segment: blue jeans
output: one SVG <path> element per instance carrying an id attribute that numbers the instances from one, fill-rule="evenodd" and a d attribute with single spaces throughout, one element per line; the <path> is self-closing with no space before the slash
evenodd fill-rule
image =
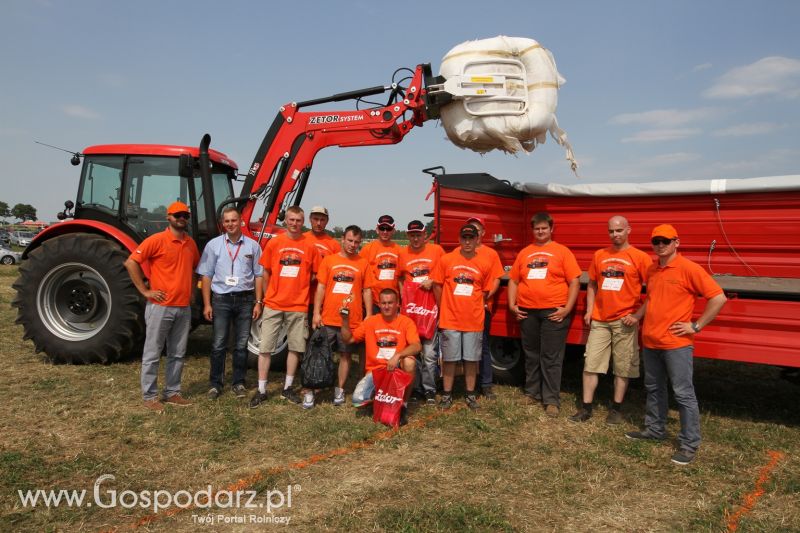
<path id="1" fill-rule="evenodd" d="M 234 345 L 232 358 L 233 362 L 233 370 L 232 385 L 244 385 L 247 366 L 247 345 L 250 333 L 255 297 L 253 292 L 236 294 L 220 294 L 212 293 L 213 325 L 213 336 L 210 363 L 210 385 L 221 391 L 223 387 L 225 370 L 225 363 L 229 332 L 233 323 Z"/>
<path id="2" fill-rule="evenodd" d="M 644 364 L 644 382 L 647 394 L 645 421 L 646 430 L 658 438 L 665 438 L 668 407 L 667 378 L 671 382 L 673 393 L 678 404 L 681 428 L 678 438 L 680 448 L 696 451 L 701 441 L 699 408 L 693 385 L 693 345 L 683 348 L 664 350 L 644 348 L 643 352 Z"/>

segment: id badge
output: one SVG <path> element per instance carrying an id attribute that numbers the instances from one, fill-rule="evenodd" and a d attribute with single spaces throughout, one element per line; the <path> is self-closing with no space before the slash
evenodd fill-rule
<path id="1" fill-rule="evenodd" d="M 393 269 L 383 269 L 385 270 L 380 270 L 378 278 L 378 280 L 394 280 L 395 274 L 395 270 Z"/>
<path id="2" fill-rule="evenodd" d="M 624 278 L 604 278 L 601 288 L 604 290 L 613 291 L 620 291 L 623 286 L 624 282 Z"/>
<path id="3" fill-rule="evenodd" d="M 233 286 L 231 287 L 238 285 L 239 279 L 238 277 L 234 276 L 226 276 L 225 281 L 225 285 L 228 286 Z"/>
<path id="4" fill-rule="evenodd" d="M 342 282 L 336 282 L 332 289 L 332 294 L 343 294 L 348 295 L 351 293 L 353 285 L 352 283 Z"/>
<path id="5" fill-rule="evenodd" d="M 378 359 L 382 359 L 387 360 L 391 359 L 396 354 L 396 348 L 390 348 L 384 347 L 378 349 L 377 356 Z"/>
<path id="6" fill-rule="evenodd" d="M 412 280 L 415 283 L 422 283 L 428 280 L 430 276 L 424 275 L 421 276 L 413 277 Z"/>
<path id="7" fill-rule="evenodd" d="M 527 279 L 545 279 L 547 274 L 547 268 L 535 268 L 529 270 L 528 274 Z"/>
<path id="8" fill-rule="evenodd" d="M 280 277 L 287 277 L 294 278 L 298 277 L 300 268 L 299 266 L 294 266 L 284 265 L 281 270 Z"/>
<path id="9" fill-rule="evenodd" d="M 473 292 L 473 286 L 468 284 L 456 284 L 453 294 L 457 296 L 471 296 Z"/>

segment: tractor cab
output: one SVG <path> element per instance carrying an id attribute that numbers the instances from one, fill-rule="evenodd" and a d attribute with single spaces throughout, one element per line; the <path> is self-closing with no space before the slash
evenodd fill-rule
<path id="1" fill-rule="evenodd" d="M 192 215 L 189 232 L 201 249 L 212 238 L 219 234 L 217 222 L 217 206 L 234 197 L 232 182 L 236 179 L 237 166 L 222 153 L 210 150 L 208 155 L 210 172 L 205 177 L 195 162 L 198 157 L 198 148 L 160 145 L 104 145 L 90 147 L 84 150 L 84 161 L 74 213 L 74 219 L 94 220 L 114 226 L 138 242 L 167 228 L 166 208 L 174 201 L 181 201 L 190 206 Z"/>

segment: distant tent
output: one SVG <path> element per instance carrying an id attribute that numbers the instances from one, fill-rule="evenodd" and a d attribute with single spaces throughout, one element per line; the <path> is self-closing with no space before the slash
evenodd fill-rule
<path id="1" fill-rule="evenodd" d="M 21 225 L 32 228 L 35 227 L 41 229 L 45 228 L 49 226 L 49 223 L 40 220 L 34 221 L 27 220 L 21 223 Z"/>

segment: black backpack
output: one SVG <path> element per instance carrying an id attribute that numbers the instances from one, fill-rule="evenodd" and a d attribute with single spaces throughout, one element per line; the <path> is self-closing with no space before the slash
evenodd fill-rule
<path id="1" fill-rule="evenodd" d="M 327 334 L 324 327 L 318 327 L 312 334 L 308 342 L 307 348 L 301 365 L 302 375 L 302 384 L 304 388 L 313 389 L 319 389 L 331 387 L 334 383 L 336 372 L 333 361 L 331 347 L 328 341 Z"/>

